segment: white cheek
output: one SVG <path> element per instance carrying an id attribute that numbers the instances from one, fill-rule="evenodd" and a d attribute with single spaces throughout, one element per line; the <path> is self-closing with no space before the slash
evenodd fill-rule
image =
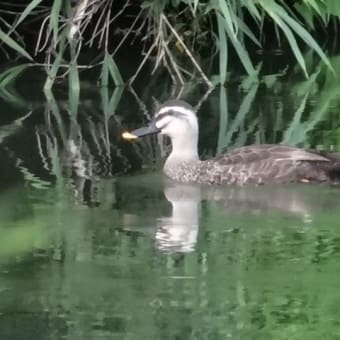
<path id="1" fill-rule="evenodd" d="M 171 119 L 171 117 L 165 117 L 155 123 L 156 127 L 160 129 L 162 129 L 170 123 Z"/>
<path id="2" fill-rule="evenodd" d="M 183 122 L 173 120 L 163 128 L 162 127 L 161 133 L 170 136 L 171 138 L 175 138 L 184 134 L 185 134 L 186 130 L 186 124 L 183 124 Z"/>

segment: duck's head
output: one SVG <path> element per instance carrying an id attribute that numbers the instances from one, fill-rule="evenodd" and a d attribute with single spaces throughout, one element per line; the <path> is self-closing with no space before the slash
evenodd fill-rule
<path id="1" fill-rule="evenodd" d="M 144 136 L 157 133 L 163 134 L 168 136 L 171 138 L 173 146 L 175 142 L 192 141 L 197 145 L 198 127 L 197 117 L 192 106 L 185 102 L 180 100 L 170 100 L 165 102 L 159 107 L 150 123 L 146 126 L 129 132 L 125 132 L 121 135 L 124 139 L 131 140 Z"/>

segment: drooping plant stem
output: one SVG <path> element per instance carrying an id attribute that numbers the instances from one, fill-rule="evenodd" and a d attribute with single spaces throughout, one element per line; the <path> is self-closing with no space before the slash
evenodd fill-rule
<path id="1" fill-rule="evenodd" d="M 12 4 L 0 5 L 0 13 L 5 13 L 0 22 L 0 39 L 5 56 L 12 50 L 19 56 L 30 60 L 27 66 L 45 64 L 47 75 L 46 87 L 52 87 L 57 78 L 68 76 L 74 77 L 76 70 L 98 66 L 102 68 L 100 75 L 102 85 L 112 83 L 119 86 L 126 82 L 133 83 L 148 62 L 154 63 L 150 75 L 163 68 L 167 70 L 174 83 L 181 84 L 193 79 L 200 79 L 209 87 L 213 86 L 206 60 L 219 54 L 219 71 L 217 82 L 223 84 L 228 80 L 227 74 L 230 70 L 228 54 L 234 49 L 247 74 L 256 76 L 257 70 L 248 52 L 252 45 L 263 48 L 264 37 L 268 34 L 275 36 L 281 48 L 287 43 L 306 77 L 308 73 L 303 52 L 303 45 L 312 49 L 331 70 L 332 67 L 322 48 L 313 36 L 315 29 L 321 25 L 327 29 L 331 23 L 338 23 L 340 15 L 340 0 L 338 5 L 319 0 L 291 2 L 282 0 L 176 0 L 153 1 L 145 0 L 137 4 L 130 0 L 124 1 L 119 9 L 114 0 L 78 0 L 73 6 L 69 0 L 53 0 L 50 6 L 43 4 L 43 0 L 31 0 L 26 6 Z M 140 43 L 137 48 L 142 60 L 137 63 L 131 80 L 122 78 L 118 62 L 121 50 L 134 42 Z M 97 57 L 86 65 L 80 65 L 79 58 L 88 48 L 97 50 Z M 35 49 L 31 50 L 23 27 L 36 31 Z M 21 73 L 15 68 L 11 77 L 7 78 L 13 80 Z M 132 24 L 126 19 L 133 14 Z M 45 57 L 45 62 L 41 64 L 41 56 Z M 41 22 L 38 30 L 35 22 Z"/>

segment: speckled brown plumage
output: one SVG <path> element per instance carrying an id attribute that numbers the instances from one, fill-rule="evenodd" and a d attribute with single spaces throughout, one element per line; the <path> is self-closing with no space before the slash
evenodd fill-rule
<path id="1" fill-rule="evenodd" d="M 234 184 L 241 185 L 251 183 L 255 184 L 276 183 L 307 182 L 332 182 L 340 180 L 340 157 L 335 155 L 323 155 L 319 153 L 282 145 L 253 145 L 235 149 L 227 153 L 212 159 L 204 161 L 184 161 L 174 158 L 165 163 L 164 171 L 167 176 L 175 180 L 183 182 L 191 182 L 217 184 Z"/>

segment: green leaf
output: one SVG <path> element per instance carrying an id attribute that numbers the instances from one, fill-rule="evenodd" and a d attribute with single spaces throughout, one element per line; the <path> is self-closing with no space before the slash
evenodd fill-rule
<path id="1" fill-rule="evenodd" d="M 7 86 L 15 80 L 29 65 L 30 64 L 21 64 L 23 65 L 18 65 L 5 70 L 5 71 L 0 74 L 0 86 L 3 87 Z"/>
<path id="2" fill-rule="evenodd" d="M 219 8 L 225 20 L 224 24 L 229 35 L 235 36 L 234 37 L 234 38 L 236 37 L 236 33 L 234 29 L 233 23 L 232 16 L 226 2 L 222 0 L 219 0 Z"/>
<path id="3" fill-rule="evenodd" d="M 110 74 L 116 86 L 120 86 L 124 85 L 124 82 L 121 75 L 116 63 L 115 62 L 111 54 L 108 57 L 108 66 Z"/>
<path id="4" fill-rule="evenodd" d="M 71 114 L 76 115 L 78 111 L 79 102 L 80 90 L 80 85 L 79 74 L 76 56 L 76 47 L 71 42 L 71 55 L 72 59 L 70 65 L 70 71 L 68 81 L 69 79 L 69 94 L 70 108 Z"/>
<path id="5" fill-rule="evenodd" d="M 315 40 L 300 23 L 289 15 L 285 9 L 274 1 L 261 1 L 263 8 L 274 21 L 281 29 L 285 35 L 296 58 L 306 76 L 308 76 L 307 73 L 305 62 L 300 49 L 298 46 L 293 32 L 298 36 L 320 56 L 324 63 L 328 66 L 330 70 L 334 71 L 328 59 L 320 47 Z"/>
<path id="6" fill-rule="evenodd" d="M 295 5 L 295 8 L 300 14 L 303 18 L 304 22 L 312 29 L 314 30 L 315 27 L 314 26 L 315 13 L 310 7 L 306 7 L 304 4 L 300 3 Z M 317 17 L 322 19 L 322 16 L 320 15 Z"/>
<path id="7" fill-rule="evenodd" d="M 219 53 L 219 61 L 220 83 L 224 84 L 226 80 L 227 72 L 228 54 L 227 43 L 227 39 L 224 28 L 224 20 L 217 12 L 216 14 L 217 15 L 218 31 Z"/>
<path id="8" fill-rule="evenodd" d="M 104 57 L 103 64 L 102 63 L 102 68 L 100 77 L 101 87 L 105 87 L 108 86 L 109 80 L 109 71 L 108 62 L 109 64 L 108 57 L 109 57 L 107 53 L 106 53 Z"/>
<path id="9" fill-rule="evenodd" d="M 329 60 L 315 40 L 300 24 L 284 12 L 281 12 L 282 17 L 286 22 L 305 43 L 315 50 L 315 51 L 320 57 L 327 66 L 332 70 L 334 70 L 333 69 L 329 61 Z"/>
<path id="10" fill-rule="evenodd" d="M 294 116 L 289 126 L 284 133 L 282 143 L 285 144 L 295 145 L 302 140 L 304 140 L 306 134 L 303 128 L 305 124 L 301 122 L 302 115 L 305 109 L 309 93 L 307 92 L 301 102 L 300 105 L 296 111 L 295 110 Z M 303 132 L 301 135 L 301 131 Z"/>
<path id="11" fill-rule="evenodd" d="M 258 21 L 261 21 L 261 15 L 257 7 L 256 6 L 256 2 L 255 4 L 254 0 L 243 0 L 242 2 L 244 6 L 245 7 L 246 7 L 251 16 Z"/>
<path id="12" fill-rule="evenodd" d="M 63 49 L 60 49 L 52 65 L 48 71 L 48 76 L 44 85 L 44 91 L 45 93 L 50 91 L 53 85 L 56 78 L 57 73 L 59 69 L 63 54 Z"/>
<path id="13" fill-rule="evenodd" d="M 4 41 L 2 42 L 4 43 L 23 56 L 29 59 L 30 60 L 32 60 L 32 58 L 27 51 L 11 38 L 10 36 L 0 29 L 0 40 Z"/>
<path id="14" fill-rule="evenodd" d="M 29 15 L 33 13 L 32 12 L 36 6 L 37 7 L 42 1 L 43 0 L 32 0 L 27 6 L 21 14 L 17 21 L 16 22 L 12 29 L 13 30 Z"/>
<path id="15" fill-rule="evenodd" d="M 52 29 L 53 35 L 53 37 L 54 43 L 55 45 L 58 39 L 59 23 L 60 10 L 61 11 L 62 0 L 54 0 L 53 3 L 51 11 L 50 18 L 49 27 L 51 31 Z"/>
<path id="16" fill-rule="evenodd" d="M 100 75 L 101 82 L 101 86 L 104 87 L 109 85 L 109 76 L 110 74 L 116 86 L 120 86 L 124 85 L 124 82 L 122 78 L 118 68 L 111 54 L 106 53 L 103 60 L 101 76 Z"/>
<path id="17" fill-rule="evenodd" d="M 221 85 L 220 89 L 219 98 L 219 108 L 220 116 L 219 129 L 219 133 L 217 147 L 217 155 L 221 154 L 222 151 L 225 145 L 224 142 L 225 131 L 227 130 L 228 124 L 228 102 L 227 89 Z"/>
<path id="18" fill-rule="evenodd" d="M 229 126 L 227 133 L 225 135 L 223 140 L 224 144 L 223 146 L 224 148 L 230 145 L 232 140 L 233 135 L 235 134 L 241 125 L 245 120 L 246 117 L 249 112 L 256 95 L 258 88 L 258 83 L 252 83 L 252 86 L 245 97 L 244 98 L 236 115 L 234 119 Z"/>
<path id="19" fill-rule="evenodd" d="M 289 27 L 283 21 L 280 17 L 275 14 L 277 13 L 269 12 L 269 14 L 275 22 L 281 29 L 285 35 L 294 54 L 296 58 L 306 77 L 308 77 L 308 75 L 305 63 L 303 56 L 294 36 L 294 35 Z"/>
<path id="20" fill-rule="evenodd" d="M 226 20 L 223 20 L 224 27 L 227 33 L 227 35 L 234 47 L 239 57 L 241 62 L 249 75 L 254 74 L 255 74 L 255 70 L 249 57 L 249 55 L 247 51 L 240 40 L 238 40 L 236 36 L 230 30 L 230 26 L 226 24 Z"/>
<path id="21" fill-rule="evenodd" d="M 236 19 L 238 26 L 239 29 L 246 35 L 259 47 L 261 47 L 261 43 L 260 42 L 251 31 L 247 25 L 241 18 L 237 17 Z"/>
<path id="22" fill-rule="evenodd" d="M 113 115 L 114 115 L 116 111 L 121 98 L 124 90 L 125 89 L 121 86 L 115 88 L 111 97 L 106 106 L 105 106 L 107 110 L 105 112 L 104 110 L 104 114 L 107 122 Z"/>

